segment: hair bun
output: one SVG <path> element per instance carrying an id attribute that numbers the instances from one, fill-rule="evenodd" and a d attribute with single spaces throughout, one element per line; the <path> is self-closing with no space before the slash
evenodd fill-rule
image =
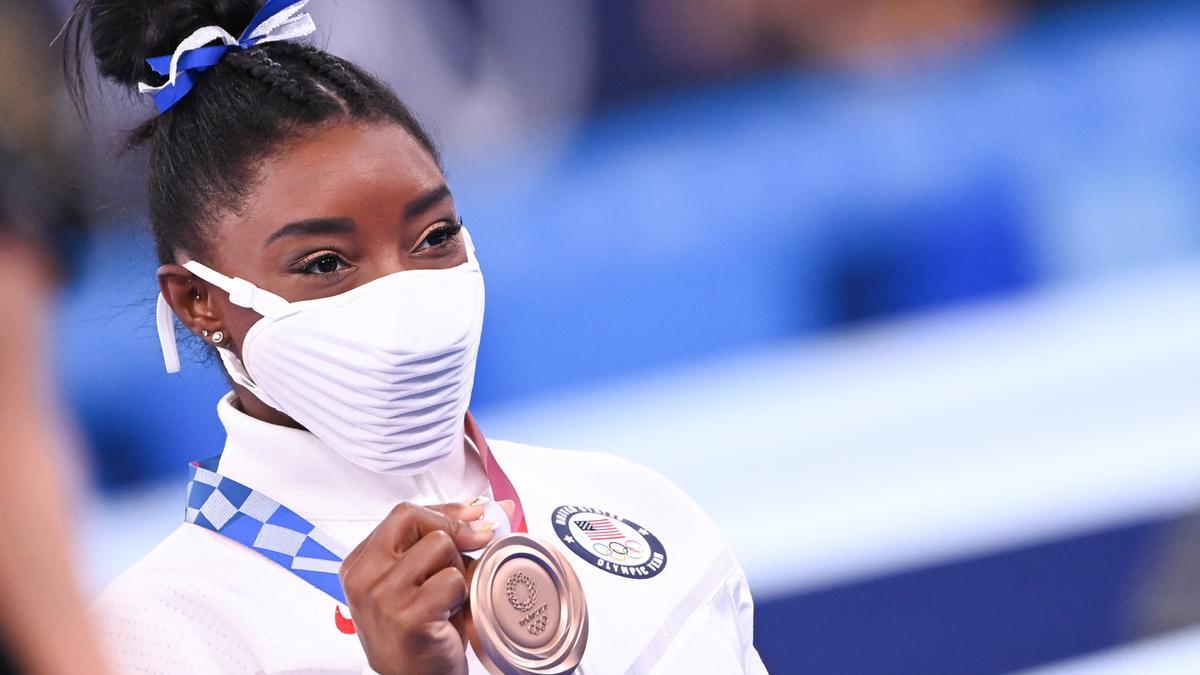
<path id="1" fill-rule="evenodd" d="M 262 4 L 262 0 L 81 0 L 76 16 L 86 13 L 90 20 L 90 41 L 100 74 L 122 85 L 134 87 L 140 82 L 158 84 L 164 79 L 150 68 L 145 60 L 151 57 L 171 54 L 184 39 L 197 29 L 209 25 L 219 26 L 237 36 L 249 23 Z"/>

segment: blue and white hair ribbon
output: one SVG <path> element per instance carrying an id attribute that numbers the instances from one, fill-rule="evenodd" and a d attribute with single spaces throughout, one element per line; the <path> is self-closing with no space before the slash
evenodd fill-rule
<path id="1" fill-rule="evenodd" d="M 247 49 L 258 44 L 296 39 L 315 32 L 316 26 L 310 14 L 302 11 L 310 0 L 269 0 L 255 15 L 240 37 L 236 38 L 221 27 L 213 25 L 199 28 L 181 42 L 172 55 L 153 57 L 146 60 L 154 71 L 169 78 L 163 85 L 155 86 L 139 83 L 139 91 L 152 96 L 161 115 L 185 97 L 195 85 L 199 75 L 219 62 L 230 49 Z M 208 44 L 218 40 L 223 44 L 215 45 Z"/>

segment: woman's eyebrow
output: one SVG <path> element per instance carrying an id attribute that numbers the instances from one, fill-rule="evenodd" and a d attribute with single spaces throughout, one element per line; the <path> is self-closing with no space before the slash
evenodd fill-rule
<path id="1" fill-rule="evenodd" d="M 404 218 L 410 219 L 420 214 L 435 205 L 442 200 L 451 196 L 450 190 L 447 185 L 443 184 L 426 192 L 409 202 L 404 210 Z"/>
<path id="2" fill-rule="evenodd" d="M 263 246 L 269 245 L 280 238 L 295 236 L 301 236 L 319 234 L 341 234 L 355 232 L 356 224 L 351 218 L 314 218 L 294 222 L 283 226 L 270 235 Z"/>

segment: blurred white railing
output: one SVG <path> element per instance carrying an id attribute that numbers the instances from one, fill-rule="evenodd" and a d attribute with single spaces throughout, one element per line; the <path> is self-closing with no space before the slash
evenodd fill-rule
<path id="1" fill-rule="evenodd" d="M 555 447 L 602 450 L 629 457 L 658 469 L 686 489 L 718 521 L 746 568 L 756 594 L 764 598 L 1186 509 L 1200 498 L 1200 262 L 1072 287 L 1064 287 L 770 348 L 735 358 L 476 413 L 489 436 Z M 169 486 L 98 503 L 87 520 L 89 581 L 97 588 L 148 550 L 182 518 L 182 487 Z"/>

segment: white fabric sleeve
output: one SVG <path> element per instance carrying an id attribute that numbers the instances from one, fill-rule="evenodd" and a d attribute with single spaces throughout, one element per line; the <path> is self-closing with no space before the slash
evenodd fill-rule
<path id="1" fill-rule="evenodd" d="M 727 674 L 745 673 L 759 675 L 767 672 L 753 644 L 753 604 L 743 572 L 729 554 L 717 562 L 720 574 L 708 583 L 701 583 L 694 594 L 680 603 L 667 622 L 628 669 L 628 672 L 665 674 L 709 672 Z"/>
<path id="2" fill-rule="evenodd" d="M 164 674 L 254 673 L 262 670 L 256 657 L 239 636 L 233 634 L 210 610 L 191 601 L 183 594 L 146 587 L 141 589 L 125 588 L 119 593 L 105 592 L 97 599 L 92 608 L 101 641 L 106 649 L 113 673 L 159 673 Z"/>
<path id="3" fill-rule="evenodd" d="M 727 584 L 727 590 L 730 594 L 736 614 L 737 628 L 742 645 L 743 663 L 743 673 L 759 675 L 766 675 L 767 671 L 754 645 L 754 624 L 753 617 L 754 609 L 753 602 L 748 583 L 740 565 Z"/>

